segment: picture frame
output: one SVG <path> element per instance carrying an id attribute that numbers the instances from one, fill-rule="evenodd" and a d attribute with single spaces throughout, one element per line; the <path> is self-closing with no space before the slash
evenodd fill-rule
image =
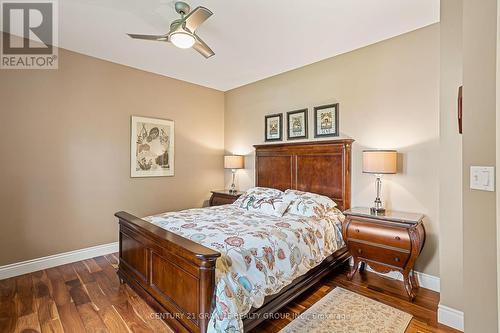
<path id="1" fill-rule="evenodd" d="M 282 141 L 283 137 L 283 132 L 282 134 L 283 126 L 283 113 L 277 114 L 265 115 L 265 142 L 276 141 Z"/>
<path id="2" fill-rule="evenodd" d="M 339 136 L 339 103 L 334 103 L 336 104 L 331 104 L 314 107 L 314 138 L 323 137 L 328 137 Z"/>
<path id="3" fill-rule="evenodd" d="M 131 178 L 142 177 L 151 177 L 174 176 L 175 130 L 174 121 L 163 119 L 134 116 L 131 117 Z"/>
<path id="4" fill-rule="evenodd" d="M 304 139 L 308 139 L 308 108 L 287 112 L 287 140 Z"/>

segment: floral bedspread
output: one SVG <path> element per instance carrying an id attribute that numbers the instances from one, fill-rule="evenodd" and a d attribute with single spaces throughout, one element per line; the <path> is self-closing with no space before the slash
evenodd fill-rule
<path id="1" fill-rule="evenodd" d="M 216 304 L 209 323 L 209 332 L 243 332 L 242 318 L 252 307 L 259 308 L 263 303 L 265 296 L 277 293 L 295 279 L 320 263 L 325 258 L 343 246 L 341 223 L 345 217 L 336 209 L 320 217 L 304 217 L 287 213 L 282 218 L 244 210 L 231 205 L 220 206 L 166 213 L 144 218 L 148 221 L 162 228 L 180 235 L 221 253 L 216 265 Z"/>

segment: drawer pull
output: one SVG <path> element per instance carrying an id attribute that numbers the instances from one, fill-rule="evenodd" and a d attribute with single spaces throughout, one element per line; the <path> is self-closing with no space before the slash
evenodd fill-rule
<path id="1" fill-rule="evenodd" d="M 360 231 L 357 227 L 355 230 L 358 234 Z"/>
<path id="2" fill-rule="evenodd" d="M 397 240 L 400 240 L 400 237 L 399 236 L 395 236 L 396 241 Z"/>
<path id="3" fill-rule="evenodd" d="M 395 257 L 394 259 L 397 263 L 398 261 L 399 263 L 400 259 L 399 257 Z"/>
<path id="4" fill-rule="evenodd" d="M 359 249 L 357 250 L 358 254 L 361 254 L 363 252 L 361 251 L 363 250 Z"/>

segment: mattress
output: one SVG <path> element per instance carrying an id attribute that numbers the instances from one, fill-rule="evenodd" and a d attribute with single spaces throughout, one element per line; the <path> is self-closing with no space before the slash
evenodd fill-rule
<path id="1" fill-rule="evenodd" d="M 345 217 L 337 210 L 321 218 L 313 218 L 289 214 L 279 217 L 244 210 L 232 205 L 219 206 L 166 213 L 143 218 L 157 226 L 212 249 L 222 253 L 216 264 L 216 298 L 208 329 L 209 332 L 243 332 L 242 320 L 252 307 L 259 308 L 263 303 L 266 296 L 275 294 L 294 280 L 322 262 L 327 257 L 337 250 L 344 246 L 341 230 L 341 223 Z"/>

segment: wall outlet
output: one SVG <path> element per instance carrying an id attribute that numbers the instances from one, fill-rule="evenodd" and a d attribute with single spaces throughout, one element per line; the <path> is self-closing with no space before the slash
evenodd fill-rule
<path id="1" fill-rule="evenodd" d="M 495 191 L 495 174 L 494 167 L 478 166 L 470 166 L 470 188 L 473 189 L 487 191 Z"/>

